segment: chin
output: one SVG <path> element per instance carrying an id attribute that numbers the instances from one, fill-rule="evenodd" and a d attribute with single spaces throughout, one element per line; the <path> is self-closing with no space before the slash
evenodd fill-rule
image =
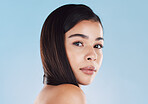
<path id="1" fill-rule="evenodd" d="M 77 84 L 84 85 L 88 85 L 92 83 L 92 80 L 82 80 L 77 82 L 79 83 Z"/>
<path id="2" fill-rule="evenodd" d="M 76 78 L 78 82 L 78 84 L 83 85 L 88 85 L 92 83 L 94 79 L 96 74 L 95 74 L 91 76 L 81 75 L 76 77 Z"/>

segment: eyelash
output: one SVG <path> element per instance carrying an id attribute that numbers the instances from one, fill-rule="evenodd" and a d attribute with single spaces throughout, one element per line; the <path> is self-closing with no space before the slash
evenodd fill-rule
<path id="1" fill-rule="evenodd" d="M 78 47 L 84 46 L 83 45 L 83 42 L 78 41 L 73 43 L 73 44 L 77 46 L 78 46 L 77 43 L 81 43 L 82 45 Z M 103 48 L 103 45 L 101 44 L 96 44 L 101 46 L 99 47 L 101 48 L 97 48 L 99 49 Z M 95 44 L 95 46 L 96 46 L 96 45 Z"/>

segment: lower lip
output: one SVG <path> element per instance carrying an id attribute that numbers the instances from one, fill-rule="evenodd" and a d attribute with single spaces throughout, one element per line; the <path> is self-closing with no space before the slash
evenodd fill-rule
<path id="1" fill-rule="evenodd" d="M 93 75 L 95 71 L 93 70 L 81 69 L 81 71 L 85 74 L 89 75 Z"/>

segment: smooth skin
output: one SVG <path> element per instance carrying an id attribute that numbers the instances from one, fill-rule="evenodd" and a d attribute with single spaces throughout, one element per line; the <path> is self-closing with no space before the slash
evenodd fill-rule
<path id="1" fill-rule="evenodd" d="M 96 22 L 88 20 L 83 20 L 77 24 L 71 29 L 67 32 L 65 34 L 65 46 L 68 59 L 79 85 L 86 85 L 90 84 L 93 80 L 101 65 L 103 57 L 102 47 L 103 45 L 103 31 L 101 26 L 99 22 Z M 47 85 L 45 83 L 44 87 L 38 96 L 34 104 L 86 104 L 86 100 L 85 95 L 81 89 L 81 88 L 71 84 L 62 84 L 57 86 Z M 94 66 L 96 68 L 96 72 L 92 75 L 88 75 L 84 73 L 80 70 L 80 68 L 88 66 L 90 66 L 90 65 Z M 79 35 L 74 35 L 76 34 L 81 34 Z"/>
<path id="2" fill-rule="evenodd" d="M 65 34 L 66 40 L 65 39 L 65 44 L 66 50 L 70 64 L 78 82 L 82 85 L 87 85 L 91 83 L 99 69 L 102 63 L 103 55 L 103 54 L 101 46 L 103 46 L 103 42 L 104 42 L 102 38 L 103 38 L 103 32 L 102 27 L 99 22 L 90 21 L 86 20 L 84 20 L 82 21 L 76 25 Z M 83 73 L 83 72 L 79 69 L 87 66 L 91 66 L 90 65 L 94 66 L 96 68 L 96 72 L 92 75 L 87 75 Z M 72 34 L 80 34 L 83 36 L 75 36 Z"/>
<path id="3" fill-rule="evenodd" d="M 70 84 L 63 84 L 61 85 L 55 86 L 49 85 L 45 85 L 44 87 L 36 99 L 35 103 L 33 104 L 86 104 L 86 101 L 85 96 L 82 90 L 78 87 L 74 85 Z"/>

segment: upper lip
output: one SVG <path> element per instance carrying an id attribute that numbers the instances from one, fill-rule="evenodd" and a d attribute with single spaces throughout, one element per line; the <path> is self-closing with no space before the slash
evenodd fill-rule
<path id="1" fill-rule="evenodd" d="M 90 65 L 91 66 L 84 67 L 79 69 L 82 70 L 92 70 L 96 72 L 96 68 L 94 66 Z"/>

